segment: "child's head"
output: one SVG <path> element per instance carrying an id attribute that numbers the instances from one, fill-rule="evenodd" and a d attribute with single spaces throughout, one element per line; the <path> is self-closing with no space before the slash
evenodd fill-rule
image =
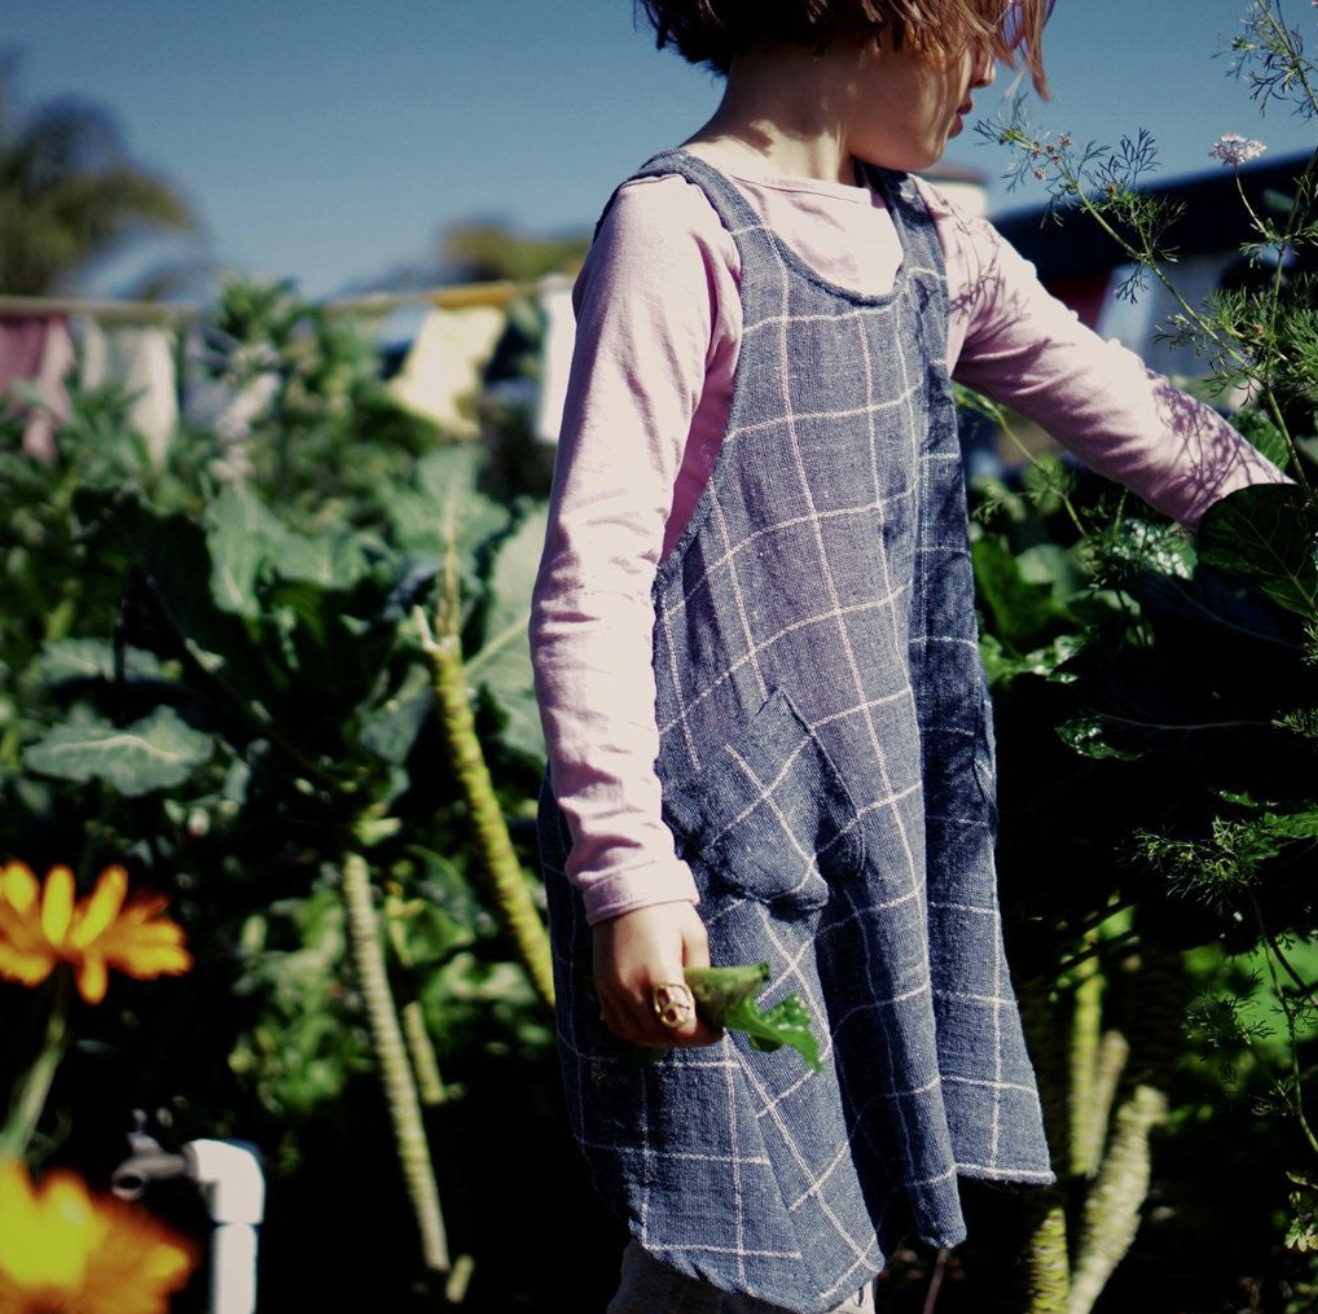
<path id="1" fill-rule="evenodd" d="M 895 50 L 907 46 L 931 56 L 955 56 L 971 44 L 984 44 L 999 61 L 1015 68 L 1018 58 L 1030 72 L 1039 95 L 1048 95 L 1042 60 L 1042 29 L 1055 0 L 639 0 L 656 29 L 658 46 L 673 45 L 689 62 L 706 64 L 726 74 L 735 55 L 770 42 L 783 42 L 821 51 L 838 35 L 869 32 Z"/>

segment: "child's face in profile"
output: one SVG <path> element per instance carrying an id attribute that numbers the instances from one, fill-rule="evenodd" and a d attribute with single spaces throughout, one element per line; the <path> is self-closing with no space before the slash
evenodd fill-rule
<path id="1" fill-rule="evenodd" d="M 958 56 L 937 56 L 916 51 L 908 44 L 898 50 L 869 43 L 859 52 L 853 109 L 849 117 L 849 146 L 851 154 L 875 165 L 913 171 L 929 167 L 941 157 L 950 138 L 959 134 L 970 111 L 973 90 L 988 86 L 994 78 L 994 60 L 986 45 L 967 48 Z"/>

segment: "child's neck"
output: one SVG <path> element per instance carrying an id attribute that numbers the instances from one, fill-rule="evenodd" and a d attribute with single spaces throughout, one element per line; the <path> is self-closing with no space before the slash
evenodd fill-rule
<path id="1" fill-rule="evenodd" d="M 855 184 L 855 165 L 845 142 L 845 116 L 837 112 L 838 71 L 827 54 L 803 58 L 800 47 L 766 47 L 734 58 L 721 104 L 710 121 L 683 143 L 707 161 L 733 171 L 740 168 L 762 173 Z"/>

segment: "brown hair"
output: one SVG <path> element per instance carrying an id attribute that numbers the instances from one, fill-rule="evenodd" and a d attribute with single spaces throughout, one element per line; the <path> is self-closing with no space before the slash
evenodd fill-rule
<path id="1" fill-rule="evenodd" d="M 1041 97 L 1049 95 L 1042 60 L 1042 32 L 1051 4 L 1046 0 L 1020 0 L 1016 44 L 1010 44 L 1003 26 L 1009 0 L 637 0 L 656 29 L 658 47 L 672 46 L 689 62 L 708 65 L 725 75 L 735 55 L 765 42 L 782 41 L 821 51 L 840 32 L 869 30 L 898 50 L 908 43 L 917 51 L 937 56 L 955 55 L 971 43 L 985 42 L 999 61 L 1013 68 L 1022 62 Z"/>

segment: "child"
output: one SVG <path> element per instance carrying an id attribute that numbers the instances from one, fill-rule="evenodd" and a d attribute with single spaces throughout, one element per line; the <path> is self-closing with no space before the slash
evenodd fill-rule
<path id="1" fill-rule="evenodd" d="M 561 1049 L 572 1120 L 600 1191 L 633 1231 L 613 1314 L 853 1310 L 905 1231 L 941 1247 L 963 1238 L 957 1176 L 1030 1185 L 1052 1180 L 1037 1095 L 1003 955 L 992 862 L 995 815 L 991 718 L 977 641 L 952 375 L 1040 421 L 1090 464 L 1191 526 L 1216 497 L 1277 473 L 1213 415 L 1083 328 L 993 231 L 905 172 L 934 164 L 1001 62 L 1022 60 L 1043 92 L 1040 0 L 644 0 L 661 40 L 727 74 L 721 108 L 680 150 L 659 155 L 614 194 L 577 287 L 578 337 L 531 632 L 550 763 L 540 829 L 555 944 Z M 798 991 L 826 1036 L 823 1071 L 811 1077 L 790 1050 L 763 1056 L 696 1019 L 682 969 L 768 960 L 773 996 Z M 646 1065 L 622 1042 L 669 1049 Z"/>

